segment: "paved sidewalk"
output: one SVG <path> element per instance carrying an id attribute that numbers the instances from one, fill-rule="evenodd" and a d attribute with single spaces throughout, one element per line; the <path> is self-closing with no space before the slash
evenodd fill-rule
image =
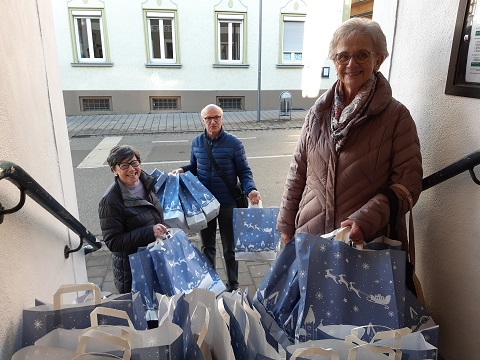
<path id="1" fill-rule="evenodd" d="M 203 128 L 199 113 L 164 113 L 160 114 L 140 114 L 67 116 L 67 125 L 70 138 L 77 137 L 127 135 L 138 134 L 171 133 L 201 132 Z M 291 116 L 279 116 L 278 110 L 268 110 L 260 112 L 260 121 L 257 121 L 257 111 L 225 112 L 223 126 L 228 131 L 237 130 L 260 130 L 302 128 L 306 111 L 302 110 L 292 111 Z M 113 281 L 111 254 L 107 248 L 104 246 L 99 250 L 86 256 L 87 273 L 89 281 L 101 286 L 104 291 L 117 293 Z M 241 290 L 248 286 L 250 294 L 254 294 L 265 274 L 270 268 L 272 262 L 250 262 L 240 261 L 239 266 L 239 281 Z M 216 269 L 223 281 L 226 282 L 225 266 L 222 255 L 220 237 L 217 233 L 217 250 Z M 188 236 L 194 244 L 200 248 L 200 238 L 196 232 Z"/>
<path id="2" fill-rule="evenodd" d="M 83 115 L 67 116 L 67 122 L 69 137 L 106 136 L 141 134 L 202 132 L 203 128 L 199 113 L 178 113 L 133 114 L 103 115 Z M 227 131 L 240 130 L 260 130 L 279 129 L 300 128 L 302 127 L 307 110 L 292 110 L 291 116 L 279 116 L 279 110 L 266 110 L 260 112 L 260 120 L 257 120 L 257 111 L 225 111 L 223 125 Z"/>

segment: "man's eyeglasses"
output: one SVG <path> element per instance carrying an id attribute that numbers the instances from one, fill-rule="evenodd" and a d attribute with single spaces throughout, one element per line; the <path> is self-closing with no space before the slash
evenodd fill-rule
<path id="1" fill-rule="evenodd" d="M 221 122 L 219 121 L 223 118 L 222 117 L 221 115 L 215 115 L 217 116 L 204 117 L 203 119 L 207 122 L 211 123 L 212 122 Z"/>
<path id="2" fill-rule="evenodd" d="M 131 165 L 134 168 L 138 167 L 140 165 L 140 161 L 136 160 L 133 160 L 127 163 L 119 163 L 117 164 L 121 170 L 127 170 Z"/>
<path id="3" fill-rule="evenodd" d="M 334 59 L 338 64 L 343 65 L 348 64 L 352 56 L 357 64 L 361 64 L 365 63 L 369 60 L 370 56 L 373 52 L 368 51 L 364 50 L 363 50 L 350 54 L 346 52 L 337 53 L 334 58 Z"/>

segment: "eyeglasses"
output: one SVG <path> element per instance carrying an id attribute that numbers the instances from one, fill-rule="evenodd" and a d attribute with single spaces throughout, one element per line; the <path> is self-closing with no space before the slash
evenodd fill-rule
<path id="1" fill-rule="evenodd" d="M 202 118 L 207 122 L 210 122 L 208 123 L 214 122 L 219 123 L 222 118 L 222 116 L 220 115 L 215 115 L 217 116 L 206 117 Z"/>
<path id="2" fill-rule="evenodd" d="M 133 160 L 127 163 L 119 163 L 117 164 L 121 170 L 127 170 L 131 165 L 134 168 L 138 167 L 140 165 L 140 161 L 136 160 Z"/>
<path id="3" fill-rule="evenodd" d="M 334 59 L 338 64 L 343 65 L 348 64 L 352 56 L 357 64 L 361 64 L 366 63 L 369 59 L 371 54 L 375 52 L 365 51 L 367 50 L 362 50 L 351 54 L 350 54 L 346 52 L 337 53 L 334 58 Z"/>

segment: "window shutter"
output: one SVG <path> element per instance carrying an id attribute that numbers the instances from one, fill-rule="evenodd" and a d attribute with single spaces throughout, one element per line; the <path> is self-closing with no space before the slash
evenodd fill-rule
<path id="1" fill-rule="evenodd" d="M 304 21 L 285 21 L 284 24 L 283 52 L 303 52 L 304 25 Z"/>

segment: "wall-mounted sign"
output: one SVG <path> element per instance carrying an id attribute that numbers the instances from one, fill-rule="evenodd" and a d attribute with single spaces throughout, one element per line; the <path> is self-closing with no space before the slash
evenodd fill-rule
<path id="1" fill-rule="evenodd" d="M 451 54 L 445 93 L 451 95 L 480 98 L 480 10 L 477 6 L 477 0 L 460 0 Z"/>

